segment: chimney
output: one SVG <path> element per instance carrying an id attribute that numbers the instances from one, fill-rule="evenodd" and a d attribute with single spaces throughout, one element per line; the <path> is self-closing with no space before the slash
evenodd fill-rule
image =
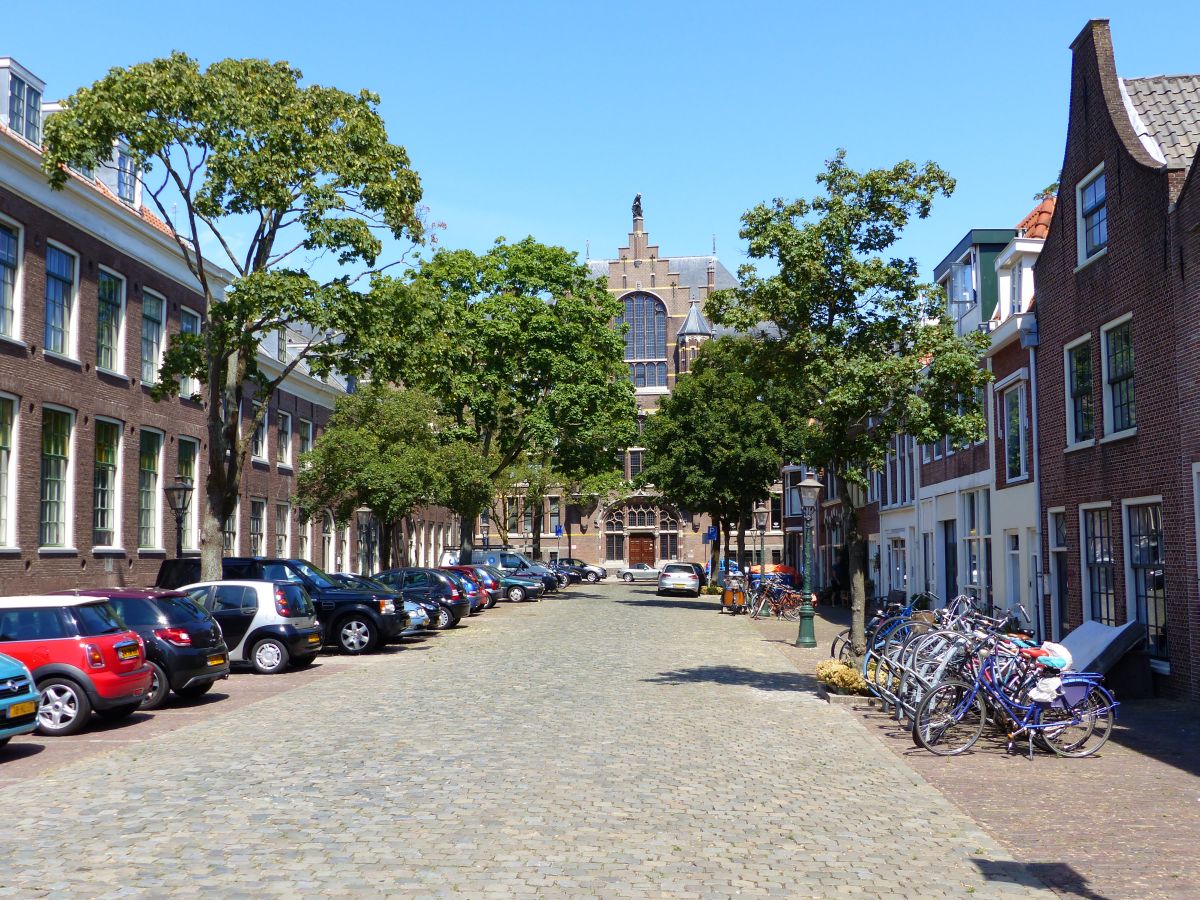
<path id="1" fill-rule="evenodd" d="M 707 267 L 707 287 L 710 292 L 715 290 L 716 270 L 716 262 L 715 257 L 710 257 Z"/>

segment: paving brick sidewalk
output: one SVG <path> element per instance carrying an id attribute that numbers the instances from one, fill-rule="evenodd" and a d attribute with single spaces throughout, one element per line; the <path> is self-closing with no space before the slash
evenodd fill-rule
<path id="1" fill-rule="evenodd" d="M 1034 759 L 1007 754 L 1003 741 L 984 738 L 973 752 L 957 758 L 940 758 L 914 747 L 909 733 L 863 701 L 843 709 L 874 737 L 976 821 L 1061 896 L 1092 898 L 1200 898 L 1200 858 L 1195 851 L 1200 833 L 1200 707 L 1166 701 L 1134 701 L 1120 706 L 1113 737 L 1097 757 L 1075 761 L 1037 752 Z M 794 648 L 797 625 L 759 620 L 752 625 L 801 672 L 812 672 L 819 661 L 827 657 L 833 636 L 849 621 L 848 609 L 821 610 L 815 624 L 819 640 L 816 651 Z"/>
<path id="2" fill-rule="evenodd" d="M 712 604 L 654 598 L 652 590 L 615 585 L 488 614 L 421 654 L 397 653 L 243 708 L 1 788 L 0 893 L 15 896 L 203 896 L 298 895 L 676 897 L 785 896 L 1049 896 L 1008 853 L 842 711 L 813 699 L 811 685 L 745 624 L 717 615 Z"/>

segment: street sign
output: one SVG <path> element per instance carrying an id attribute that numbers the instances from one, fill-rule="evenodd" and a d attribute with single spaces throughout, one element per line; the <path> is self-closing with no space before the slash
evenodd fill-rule
<path id="1" fill-rule="evenodd" d="M 560 537 L 564 534 L 562 525 L 557 525 L 554 532 L 556 537 Z"/>
<path id="2" fill-rule="evenodd" d="M 711 543 L 710 535 L 706 532 L 702 537 L 702 543 L 705 544 Z"/>
<path id="3" fill-rule="evenodd" d="M 708 530 L 707 528 L 706 538 L 708 542 L 716 541 L 718 536 L 717 535 L 717 526 L 709 526 Z"/>

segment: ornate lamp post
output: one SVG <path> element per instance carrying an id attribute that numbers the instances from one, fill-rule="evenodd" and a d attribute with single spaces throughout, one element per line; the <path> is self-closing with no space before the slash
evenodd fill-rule
<path id="1" fill-rule="evenodd" d="M 183 521 L 189 507 L 192 494 L 194 489 L 190 478 L 180 477 L 171 485 L 164 488 L 167 503 L 175 517 L 176 529 L 176 558 L 180 558 L 182 554 L 183 540 Z"/>
<path id="2" fill-rule="evenodd" d="M 765 535 L 769 509 L 765 502 L 759 504 L 755 511 L 756 521 L 760 539 L 759 568 L 760 582 L 765 573 Z"/>
<path id="3" fill-rule="evenodd" d="M 822 484 L 810 472 L 798 486 L 801 500 L 801 514 L 804 532 L 802 569 L 803 573 L 802 600 L 800 610 L 800 620 L 796 646 L 804 648 L 813 648 L 817 646 L 813 624 L 814 610 L 812 604 L 812 531 L 817 503 Z"/>

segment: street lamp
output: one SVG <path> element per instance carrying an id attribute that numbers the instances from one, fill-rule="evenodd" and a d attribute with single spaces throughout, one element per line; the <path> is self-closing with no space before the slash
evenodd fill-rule
<path id="1" fill-rule="evenodd" d="M 371 510 L 364 507 L 356 510 L 356 517 L 359 534 L 359 560 L 360 574 L 369 575 L 369 560 L 370 556 L 368 544 L 368 537 L 371 520 Z"/>
<path id="2" fill-rule="evenodd" d="M 816 508 L 822 484 L 809 472 L 804 480 L 798 485 L 801 503 L 800 511 L 804 531 L 802 572 L 803 580 L 799 630 L 796 642 L 796 647 L 813 648 L 817 646 L 813 624 L 814 612 L 812 604 L 812 532 Z"/>
<path id="3" fill-rule="evenodd" d="M 756 521 L 760 539 L 759 569 L 760 581 L 765 574 L 765 536 L 768 513 L 768 508 L 764 502 L 759 504 L 755 511 Z"/>
<path id="4" fill-rule="evenodd" d="M 180 477 L 171 486 L 165 487 L 164 491 L 168 505 L 174 515 L 176 524 L 176 558 L 180 558 L 182 554 L 183 540 L 183 521 L 189 507 L 191 498 L 194 488 L 190 478 Z"/>

